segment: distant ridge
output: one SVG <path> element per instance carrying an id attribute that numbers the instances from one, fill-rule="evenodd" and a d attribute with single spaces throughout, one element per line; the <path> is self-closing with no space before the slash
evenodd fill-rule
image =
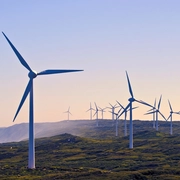
<path id="1" fill-rule="evenodd" d="M 114 138 L 115 136 L 115 126 L 113 121 L 111 120 L 99 120 L 99 127 L 96 127 L 96 121 L 94 120 L 72 120 L 68 121 L 67 120 L 63 121 L 53 122 L 39 123 L 35 123 L 35 138 L 48 137 L 66 133 L 74 135 L 83 137 L 100 138 L 104 139 L 105 138 Z M 25 140 L 29 139 L 28 138 L 28 123 L 22 123 L 20 124 L 16 124 L 12 126 L 0 128 L 0 143 L 13 142 L 17 142 Z M 134 120 L 133 122 L 134 130 L 134 134 L 139 133 L 145 131 L 154 131 L 156 130 L 152 128 L 152 121 L 146 121 Z M 163 121 L 159 121 L 159 132 L 163 132 L 164 133 L 169 134 L 170 128 L 170 123 L 168 122 Z M 180 134 L 180 121 L 174 121 L 173 123 L 174 133 L 176 134 Z M 124 136 L 124 126 L 123 120 L 119 120 L 119 136 L 122 137 Z M 127 121 L 127 128 L 129 131 L 129 121 Z"/>

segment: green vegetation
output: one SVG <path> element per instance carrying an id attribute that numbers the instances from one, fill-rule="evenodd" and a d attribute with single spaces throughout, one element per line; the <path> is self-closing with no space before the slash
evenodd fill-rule
<path id="1" fill-rule="evenodd" d="M 27 169 L 28 155 L 28 142 L 26 141 L 15 143 L 5 143 L 0 145 L 0 179 L 43 179 L 48 180 L 52 179 L 81 180 L 88 179 L 97 180 L 106 179 L 113 180 L 122 179 L 126 180 L 131 179 L 136 180 L 162 179 L 169 180 L 180 179 L 180 172 L 179 168 L 180 162 L 180 139 L 178 133 L 172 136 L 168 135 L 168 126 L 167 129 L 167 134 L 161 131 L 157 132 L 153 129 L 150 122 L 142 126 L 141 121 L 134 121 L 134 149 L 128 149 L 128 137 L 123 137 L 123 133 L 122 129 L 119 130 L 120 136 L 115 138 L 114 133 L 114 126 L 110 126 L 107 121 L 102 127 L 85 128 L 80 132 L 85 136 L 83 137 L 76 136 L 69 134 L 64 134 L 48 138 L 36 139 L 36 169 L 33 170 Z M 166 131 L 166 127 L 160 126 L 162 131 Z"/>

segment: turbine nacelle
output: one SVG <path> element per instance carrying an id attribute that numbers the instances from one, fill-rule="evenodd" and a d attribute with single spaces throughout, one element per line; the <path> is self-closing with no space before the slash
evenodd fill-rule
<path id="1" fill-rule="evenodd" d="M 29 72 L 28 75 L 30 79 L 33 79 L 37 77 L 37 72 L 32 70 L 32 71 Z"/>
<path id="2" fill-rule="evenodd" d="M 130 102 L 134 102 L 136 100 L 132 97 L 127 100 Z"/>

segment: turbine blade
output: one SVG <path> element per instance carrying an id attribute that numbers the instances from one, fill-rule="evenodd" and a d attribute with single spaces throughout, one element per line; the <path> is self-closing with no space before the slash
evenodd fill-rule
<path id="1" fill-rule="evenodd" d="M 109 103 L 112 108 L 114 106 L 110 103 Z"/>
<path id="2" fill-rule="evenodd" d="M 124 108 L 121 104 L 121 103 L 116 100 L 116 101 L 119 105 L 120 107 L 124 109 Z"/>
<path id="3" fill-rule="evenodd" d="M 27 97 L 27 96 L 29 93 L 31 89 L 32 85 L 32 80 L 30 79 L 28 84 L 26 88 L 20 103 L 16 113 L 14 117 L 13 122 L 14 122 L 19 112 Z"/>
<path id="4" fill-rule="evenodd" d="M 169 100 L 168 101 L 171 112 L 172 110 L 173 112 L 172 107 Z"/>
<path id="5" fill-rule="evenodd" d="M 162 95 L 161 94 L 158 105 L 158 111 L 160 109 L 161 99 L 162 99 Z"/>
<path id="6" fill-rule="evenodd" d="M 152 111 L 152 112 L 145 113 L 144 115 L 148 115 L 151 114 L 156 113 L 156 111 Z"/>
<path id="7" fill-rule="evenodd" d="M 118 117 L 119 118 L 122 114 L 126 112 L 130 105 L 130 103 L 129 103 L 120 114 Z"/>
<path id="8" fill-rule="evenodd" d="M 141 100 L 140 101 L 135 99 L 135 101 L 147 106 L 154 108 L 153 107 L 153 106 Z"/>
<path id="9" fill-rule="evenodd" d="M 156 99 L 155 97 L 154 108 L 156 108 Z"/>
<path id="10" fill-rule="evenodd" d="M 167 120 L 163 114 L 159 111 L 159 113 L 167 122 Z"/>
<path id="11" fill-rule="evenodd" d="M 147 111 L 148 112 L 153 111 L 155 108 L 153 108 Z"/>
<path id="12" fill-rule="evenodd" d="M 96 108 L 96 112 L 98 109 L 96 103 L 94 102 Z"/>
<path id="13" fill-rule="evenodd" d="M 167 122 L 171 116 L 171 113 L 167 119 Z"/>
<path id="14" fill-rule="evenodd" d="M 28 64 L 27 63 L 18 51 L 7 37 L 3 32 L 2 32 L 4 36 L 8 42 L 11 47 L 18 58 L 21 64 L 30 71 L 32 71 Z"/>
<path id="15" fill-rule="evenodd" d="M 133 107 L 132 110 L 135 109 L 139 108 L 138 105 L 137 107 Z"/>
<path id="16" fill-rule="evenodd" d="M 123 108 L 120 108 L 118 111 L 118 115 L 120 112 Z"/>
<path id="17" fill-rule="evenodd" d="M 116 108 L 118 107 L 116 103 L 113 107 Z"/>
<path id="18" fill-rule="evenodd" d="M 130 82 L 127 71 L 126 70 L 126 74 L 128 83 L 129 91 L 131 95 L 132 99 L 134 97 L 133 94 Z"/>
<path id="19" fill-rule="evenodd" d="M 84 71 L 82 70 L 65 70 L 53 69 L 55 70 L 51 69 L 53 70 L 45 70 L 38 73 L 36 74 L 39 75 L 47 75 L 52 74 L 65 73 L 73 72 Z"/>
<path id="20" fill-rule="evenodd" d="M 103 109 L 102 108 L 98 106 L 100 108 L 98 109 L 102 111 Z"/>
<path id="21" fill-rule="evenodd" d="M 93 116 L 93 117 L 97 114 L 97 110 Z"/>

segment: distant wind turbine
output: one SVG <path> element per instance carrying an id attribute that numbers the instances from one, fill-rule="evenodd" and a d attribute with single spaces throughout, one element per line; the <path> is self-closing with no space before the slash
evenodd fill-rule
<path id="1" fill-rule="evenodd" d="M 156 126 L 155 125 L 155 116 L 156 110 L 155 112 L 156 108 L 156 100 L 155 98 L 154 107 L 153 108 L 147 111 L 148 112 L 152 111 L 151 112 L 150 114 L 153 114 L 153 120 L 152 118 L 153 124 L 153 126 L 154 130 Z M 147 115 L 146 113 L 145 115 Z"/>
<path id="2" fill-rule="evenodd" d="M 90 107 L 86 112 L 90 111 L 90 120 L 92 120 L 92 110 L 94 110 L 91 105 L 91 104 L 90 102 Z"/>
<path id="3" fill-rule="evenodd" d="M 160 109 L 161 99 L 162 99 L 162 95 L 161 94 L 159 101 L 157 109 L 154 107 L 151 109 L 153 111 L 145 114 L 145 115 L 150 114 L 156 113 L 156 131 L 158 131 L 158 112 L 166 121 L 166 119 L 162 113 L 161 113 L 159 109 Z"/>
<path id="4" fill-rule="evenodd" d="M 116 116 L 115 123 L 115 135 L 117 138 L 118 134 L 118 121 L 119 117 L 118 117 L 120 112 L 122 108 L 121 107 L 117 113 L 114 112 L 113 114 Z"/>
<path id="5" fill-rule="evenodd" d="M 174 134 L 173 133 L 172 122 L 172 115 L 173 113 L 176 114 L 180 115 L 180 113 L 178 112 L 174 112 L 171 105 L 169 99 L 168 101 L 170 109 L 170 114 L 168 118 L 167 117 L 167 121 L 170 117 L 170 135 Z"/>
<path id="6" fill-rule="evenodd" d="M 104 112 L 106 112 L 105 109 L 107 108 L 100 108 L 99 106 L 99 111 L 101 111 L 102 119 L 103 121 L 104 117 L 103 114 L 104 116 Z"/>
<path id="7" fill-rule="evenodd" d="M 144 105 L 148 106 L 153 107 L 153 106 L 143 101 L 136 100 L 134 97 L 130 82 L 127 71 L 126 73 L 127 80 L 128 82 L 129 92 L 131 96 L 128 100 L 129 100 L 129 104 L 127 105 L 119 116 L 120 116 L 124 113 L 125 113 L 128 108 L 130 108 L 130 118 L 129 131 L 130 135 L 129 133 L 129 148 L 131 148 L 132 150 L 133 146 L 133 123 L 132 119 L 133 121 L 132 116 L 132 104 L 133 102 L 137 102 Z"/>
<path id="8" fill-rule="evenodd" d="M 4 36 L 13 50 L 20 62 L 29 72 L 28 74 L 29 80 L 29 81 L 26 88 L 20 103 L 16 113 L 13 120 L 14 122 L 16 118 L 27 97 L 29 93 L 29 102 L 30 100 L 29 107 L 29 153 L 28 164 L 28 168 L 33 169 L 35 168 L 35 151 L 34 134 L 34 112 L 33 104 L 34 106 L 33 99 L 33 81 L 37 76 L 44 75 L 54 74 L 63 73 L 74 72 L 79 71 L 83 71 L 81 70 L 60 70 L 56 69 L 50 70 L 52 69 L 45 70 L 38 73 L 30 68 L 30 67 L 18 51 L 7 37 L 3 32 L 2 32 Z"/>
<path id="9" fill-rule="evenodd" d="M 69 122 L 69 115 L 72 115 L 70 111 L 70 106 L 67 111 L 63 112 L 66 113 L 67 113 L 68 117 L 67 119 Z"/>
<path id="10" fill-rule="evenodd" d="M 125 117 L 124 118 L 124 136 L 127 136 L 127 122 L 126 121 L 128 108 L 124 113 Z M 123 111 L 125 109 L 117 100 L 116 102 L 121 106 L 119 107 L 123 108 Z M 119 114 L 119 116 L 118 119 L 120 116 Z"/>
<path id="11" fill-rule="evenodd" d="M 112 114 L 112 120 L 114 120 L 114 116 L 115 108 L 117 108 L 118 107 L 116 103 L 113 107 L 113 105 L 109 103 L 111 107 L 105 107 L 111 109 L 111 111 L 110 111 Z"/>
<path id="12" fill-rule="evenodd" d="M 99 110 L 96 104 L 97 103 L 93 103 L 95 104 L 95 112 L 94 117 L 96 114 L 96 125 L 98 128 L 98 112 Z"/>

